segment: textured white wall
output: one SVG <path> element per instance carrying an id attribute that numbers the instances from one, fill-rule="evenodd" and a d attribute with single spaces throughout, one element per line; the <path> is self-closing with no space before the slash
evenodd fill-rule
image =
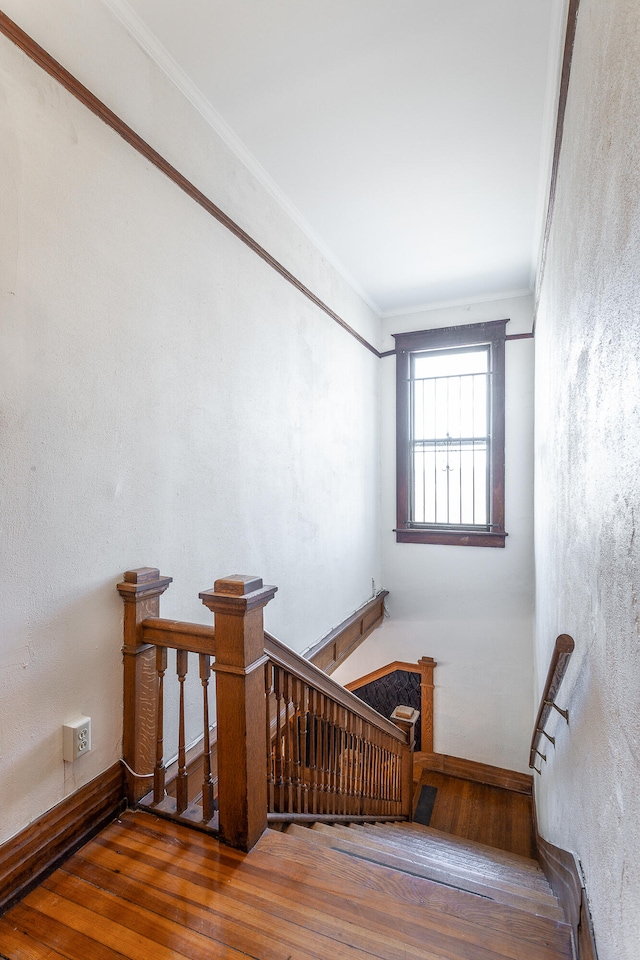
<path id="1" fill-rule="evenodd" d="M 637 704 L 640 687 L 640 542 L 638 538 L 640 457 L 640 112 L 640 8 L 634 0 L 581 0 L 553 227 L 536 334 L 536 440 L 537 696 L 544 680 L 555 635 L 565 631 L 573 636 L 577 646 L 559 700 L 571 710 L 568 728 L 559 717 L 552 723 L 557 745 L 536 784 L 541 833 L 551 841 L 578 854 L 583 866 L 593 915 L 600 960 L 636 960 L 640 955 L 640 715 Z"/>
<path id="2" fill-rule="evenodd" d="M 437 659 L 434 726 L 436 751 L 527 772 L 532 719 L 533 501 L 533 341 L 523 340 L 506 343 L 506 527 L 508 535 L 505 549 L 395 543 L 395 358 L 383 359 L 382 398 L 382 528 L 383 584 L 391 593 L 386 604 L 391 618 L 333 676 L 345 683 L 395 659 L 415 660 L 424 655 Z M 393 347 L 391 333 L 508 318 L 507 333 L 531 332 L 532 298 L 519 298 L 429 311 L 384 321 L 385 349 Z"/>
<path id="3" fill-rule="evenodd" d="M 3 488 L 0 633 L 0 841 L 116 761 L 121 752 L 121 603 L 114 586 L 125 568 L 154 564 L 176 579 L 162 603 L 164 616 L 207 621 L 209 615 L 196 596 L 217 577 L 234 572 L 257 574 L 280 589 L 265 613 L 269 629 L 301 650 L 370 597 L 372 577 L 380 581 L 378 538 L 378 360 L 280 278 L 5 39 L 0 37 L 0 307 L 2 323 L 0 362 L 3 444 L 0 479 Z M 245 227 L 368 338 L 377 339 L 380 324 L 227 149 L 98 3 L 59 3 L 9 2 L 3 8 L 68 66 Z M 93 752 L 71 766 L 62 761 L 62 723 L 81 712 L 93 717 Z"/>

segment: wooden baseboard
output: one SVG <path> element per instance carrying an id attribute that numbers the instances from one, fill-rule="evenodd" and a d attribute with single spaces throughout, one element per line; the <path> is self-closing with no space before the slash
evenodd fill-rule
<path id="1" fill-rule="evenodd" d="M 121 763 L 117 762 L 105 772 L 54 807 L 0 847 L 0 915 L 48 874 L 65 858 L 71 854 L 125 808 L 124 770 Z"/>
<path id="2" fill-rule="evenodd" d="M 304 653 L 304 657 L 329 675 L 353 653 L 356 648 L 384 621 L 384 600 L 389 591 L 382 590 L 376 596 L 310 648 Z"/>
<path id="3" fill-rule="evenodd" d="M 414 758 L 414 763 L 421 765 L 423 769 L 439 772 L 447 775 L 509 790 L 527 795 L 532 795 L 533 785 L 531 776 L 514 771 L 477 762 L 436 753 L 415 753 Z"/>
<path id="4" fill-rule="evenodd" d="M 588 906 L 588 901 L 581 872 L 575 855 L 552 844 L 541 836 L 538 829 L 537 814 L 534 797 L 533 807 L 534 827 L 539 859 L 545 874 L 564 911 L 567 922 L 572 926 L 576 960 L 597 960 L 597 952 L 593 927 Z"/>

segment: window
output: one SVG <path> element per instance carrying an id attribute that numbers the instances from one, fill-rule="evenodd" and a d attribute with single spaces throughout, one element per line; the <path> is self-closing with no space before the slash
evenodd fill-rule
<path id="1" fill-rule="evenodd" d="M 397 366 L 397 541 L 505 547 L 504 515 L 504 349 L 506 320 L 395 335 Z"/>

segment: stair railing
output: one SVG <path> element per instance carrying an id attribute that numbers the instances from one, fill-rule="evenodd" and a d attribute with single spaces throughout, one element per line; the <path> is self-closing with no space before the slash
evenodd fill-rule
<path id="1" fill-rule="evenodd" d="M 529 767 L 541 775 L 541 770 L 535 766 L 535 759 L 538 755 L 543 761 L 547 760 L 546 754 L 539 749 L 541 738 L 544 736 L 548 742 L 555 746 L 555 738 L 547 733 L 545 728 L 552 710 L 558 712 L 568 724 L 569 720 L 568 710 L 559 708 L 555 701 L 567 669 L 574 647 L 574 641 L 572 637 L 566 634 L 560 634 L 556 640 L 533 732 L 530 749 Z"/>
<path id="2" fill-rule="evenodd" d="M 411 818 L 414 721 L 388 721 L 316 667 L 264 631 L 263 610 L 278 588 L 265 586 L 259 578 L 233 576 L 216 581 L 214 588 L 200 594 L 203 603 L 214 613 L 215 627 L 159 618 L 159 599 L 172 581 L 153 567 L 127 571 L 118 588 L 124 602 L 124 719 L 123 750 L 129 803 L 214 833 L 230 845 L 247 851 L 257 842 L 270 820 Z M 185 713 L 185 686 L 191 653 L 197 655 L 202 692 L 202 748 L 198 753 L 199 778 L 197 788 L 190 782 Z M 174 650 L 178 686 L 178 748 L 175 778 L 169 781 L 165 767 L 164 710 L 168 650 Z M 209 690 L 212 672 L 215 676 L 215 717 Z M 211 727 L 217 727 L 213 749 Z"/>

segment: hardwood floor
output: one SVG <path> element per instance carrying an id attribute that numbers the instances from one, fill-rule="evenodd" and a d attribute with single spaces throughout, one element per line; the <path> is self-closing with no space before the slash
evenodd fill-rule
<path id="1" fill-rule="evenodd" d="M 254 958 L 258 960 L 421 960 L 568 960 L 571 955 L 566 925 L 550 918 L 515 910 L 499 902 L 310 843 L 269 830 L 249 855 L 221 846 L 214 838 L 140 812 L 128 812 L 108 827 L 0 919 L 0 955 L 11 960 L 204 960 Z"/>
<path id="2" fill-rule="evenodd" d="M 429 785 L 437 788 L 435 804 L 429 825 L 435 829 L 527 857 L 536 857 L 531 798 L 516 792 L 430 771 L 423 771 L 416 787 L 416 800 L 422 785 Z"/>

